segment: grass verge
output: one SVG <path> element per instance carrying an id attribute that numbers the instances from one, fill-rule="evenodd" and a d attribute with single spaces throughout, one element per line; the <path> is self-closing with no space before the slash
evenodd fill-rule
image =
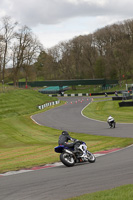
<path id="1" fill-rule="evenodd" d="M 106 121 L 108 116 L 110 115 L 114 117 L 116 121 L 116 122 L 125 123 L 133 123 L 133 107 L 119 107 L 119 104 L 117 104 L 121 101 L 101 101 L 101 98 L 100 101 L 95 101 L 95 97 L 93 102 L 86 107 L 87 108 L 83 110 L 83 114 L 88 117 L 94 119 L 100 120 L 102 121 Z"/>
<path id="2" fill-rule="evenodd" d="M 34 166 L 47 164 L 48 163 L 53 163 L 59 161 L 59 154 L 54 152 L 54 148 L 57 144 L 58 138 L 61 132 L 60 130 L 53 129 L 48 127 L 40 126 L 36 124 L 31 120 L 29 115 L 24 116 L 16 117 L 11 118 L 9 124 L 9 119 L 5 119 L 0 121 L 1 133 L 0 132 L 1 137 L 0 144 L 0 173 L 12 170 L 17 170 L 25 168 L 30 168 Z M 89 150 L 94 153 L 98 151 L 111 149 L 114 148 L 120 148 L 124 147 L 133 143 L 133 139 L 129 138 L 119 138 L 103 136 L 97 136 L 85 134 L 74 133 L 70 133 L 71 136 L 78 139 L 86 142 Z"/>
<path id="3" fill-rule="evenodd" d="M 89 194 L 87 194 L 77 197 L 66 199 L 69 200 L 119 200 L 117 199 L 122 200 L 132 200 L 133 198 L 133 184 L 128 184 L 130 185 L 126 185 L 114 188 L 114 189 L 102 191 Z"/>
<path id="4" fill-rule="evenodd" d="M 36 91 L 30 90 L 13 90 L 6 93 L 1 93 L 0 96 L 0 150 L 0 173 L 12 170 L 17 170 L 25 168 L 30 168 L 34 166 L 41 165 L 54 162 L 59 161 L 59 154 L 54 152 L 54 148 L 57 144 L 58 138 L 61 132 L 60 130 L 56 130 L 48 127 L 40 126 L 36 124 L 31 120 L 30 115 L 47 110 L 52 108 L 47 108 L 43 110 L 38 110 L 37 105 L 47 103 L 47 102 L 56 100 L 56 98 L 51 98 L 46 95 L 40 93 Z M 82 140 L 86 142 L 89 150 L 93 152 L 93 153 L 98 151 L 115 148 L 120 147 L 118 148 L 124 147 L 133 143 L 133 139 L 129 138 L 119 138 L 100 136 L 95 136 L 86 134 L 70 133 L 72 137 Z"/>

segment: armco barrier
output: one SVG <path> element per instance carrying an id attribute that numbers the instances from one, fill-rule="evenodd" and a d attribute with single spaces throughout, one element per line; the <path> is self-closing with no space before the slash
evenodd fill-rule
<path id="1" fill-rule="evenodd" d="M 71 94 L 61 94 L 63 95 L 59 94 L 51 94 L 48 96 L 52 97 L 56 97 L 65 96 L 63 97 L 72 96 L 70 97 L 75 96 L 92 96 L 105 95 L 105 92 L 101 92 L 102 93 L 85 93 Z M 115 94 L 115 92 L 106 92 L 108 95 L 111 94 Z M 121 91 L 117 91 L 118 94 L 121 94 L 123 92 Z"/>
<path id="2" fill-rule="evenodd" d="M 52 94 L 48 96 L 53 97 L 58 97 L 62 96 L 66 97 L 71 96 L 69 97 L 80 96 L 92 96 L 88 93 L 80 93 L 76 94 L 62 94 L 64 95 L 56 94 L 52 95 Z"/>
<path id="3" fill-rule="evenodd" d="M 121 107 L 126 107 L 133 106 L 133 101 L 128 101 L 126 102 L 120 102 L 119 105 Z"/>
<path id="4" fill-rule="evenodd" d="M 39 108 L 40 110 L 50 106 L 52 106 L 60 103 L 60 100 L 52 102 L 51 102 L 41 105 L 38 106 L 38 110 Z"/>
<path id="5" fill-rule="evenodd" d="M 105 95 L 105 91 L 104 93 L 85 93 L 71 94 L 61 94 L 63 95 L 57 94 L 51 94 L 48 96 L 52 97 L 56 97 L 65 96 L 63 97 L 72 96 L 70 97 L 79 96 L 94 96 L 101 95 Z M 114 92 L 109 92 L 106 94 L 114 94 Z"/>
<path id="6" fill-rule="evenodd" d="M 122 100 L 123 97 L 121 96 L 116 97 L 118 96 L 114 97 L 112 97 L 112 100 Z"/>
<path id="7" fill-rule="evenodd" d="M 122 97 L 119 96 L 117 97 L 112 97 L 112 100 L 128 100 L 133 98 L 132 96 L 125 97 L 121 96 Z"/>

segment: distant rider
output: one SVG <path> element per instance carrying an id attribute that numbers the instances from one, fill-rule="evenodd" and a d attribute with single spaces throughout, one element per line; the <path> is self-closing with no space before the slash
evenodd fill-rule
<path id="1" fill-rule="evenodd" d="M 105 97 L 108 97 L 107 93 L 105 91 Z"/>
<path id="2" fill-rule="evenodd" d="M 115 96 L 118 96 L 118 94 L 116 90 L 115 92 Z"/>
<path id="3" fill-rule="evenodd" d="M 110 115 L 107 119 L 107 120 L 108 123 L 111 129 L 113 122 L 115 122 L 114 118 L 111 116 Z"/>

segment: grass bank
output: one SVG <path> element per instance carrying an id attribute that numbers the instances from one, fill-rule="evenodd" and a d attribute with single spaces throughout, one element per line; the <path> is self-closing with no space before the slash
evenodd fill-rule
<path id="1" fill-rule="evenodd" d="M 101 100 L 100 98 L 98 102 L 97 100 L 99 99 L 95 99 L 94 97 L 94 101 L 86 107 L 87 108 L 83 110 L 83 114 L 88 117 L 94 119 L 100 120 L 102 121 L 106 121 L 108 116 L 111 115 L 115 118 L 116 122 L 125 123 L 133 123 L 133 107 L 119 107 L 119 103 L 120 101 L 101 101 L 102 99 Z M 105 98 L 103 98 L 103 100 L 105 100 Z"/>
<path id="2" fill-rule="evenodd" d="M 114 189 L 102 191 L 89 194 L 87 194 L 77 197 L 66 199 L 69 200 L 132 200 L 133 198 L 133 185 L 131 184 L 127 185 L 126 185 L 114 188 Z"/>
<path id="3" fill-rule="evenodd" d="M 30 117 L 32 115 L 39 112 L 43 112 L 49 108 L 42 110 L 43 111 L 38 110 L 37 105 L 47 103 L 47 102 L 56 100 L 56 98 L 52 98 L 33 90 L 23 90 L 14 90 L 4 93 L 0 93 L 0 173 L 2 173 L 11 170 L 16 170 L 24 168 L 28 168 L 39 165 L 42 165 L 59 161 L 59 155 L 54 152 L 54 148 L 57 144 L 58 138 L 61 132 L 60 130 L 56 130 L 48 127 L 39 126 L 32 121 Z M 80 140 L 84 140 L 87 144 L 89 150 L 93 152 L 101 151 L 102 150 L 120 147 L 124 147 L 133 143 L 133 139 L 127 138 L 119 138 L 100 136 L 95 136 L 86 134 L 70 133 L 72 137 L 74 137 Z"/>
<path id="4" fill-rule="evenodd" d="M 16 170 L 24 168 L 29 168 L 33 166 L 42 165 L 59 161 L 59 154 L 54 152 L 54 148 L 57 144 L 58 138 L 61 132 L 60 130 L 56 130 L 51 128 L 40 126 L 31 121 L 30 116 L 22 116 L 16 117 L 11 118 L 9 123 L 9 119 L 5 119 L 0 121 L 1 132 L 0 134 L 1 138 L 0 143 L 0 173 L 11 170 Z M 74 133 L 70 133 L 72 137 L 77 138 L 86 142 L 89 150 L 93 152 L 120 147 L 124 147 L 128 145 L 133 143 L 133 139 L 123 138 L 115 138 L 103 136 L 96 136 L 84 134 Z"/>

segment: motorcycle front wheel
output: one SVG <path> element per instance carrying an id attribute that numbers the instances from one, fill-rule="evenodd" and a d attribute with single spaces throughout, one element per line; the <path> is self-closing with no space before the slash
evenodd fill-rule
<path id="1" fill-rule="evenodd" d="M 70 167 L 74 166 L 75 162 L 74 157 L 71 155 L 65 152 L 64 152 L 60 154 L 60 159 L 63 164 L 68 167 Z"/>
<path id="2" fill-rule="evenodd" d="M 87 151 L 87 154 L 88 160 L 90 163 L 94 163 L 96 160 L 96 158 L 91 152 Z"/>

